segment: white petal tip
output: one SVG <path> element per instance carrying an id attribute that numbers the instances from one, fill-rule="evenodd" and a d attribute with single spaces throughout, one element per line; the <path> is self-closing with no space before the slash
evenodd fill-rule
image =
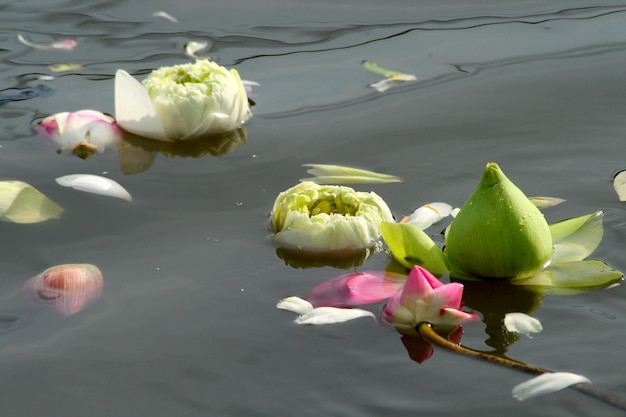
<path id="1" fill-rule="evenodd" d="M 301 315 L 311 312 L 314 308 L 312 304 L 306 300 L 295 296 L 284 298 L 275 306 L 279 309 L 287 310 Z"/>
<path id="2" fill-rule="evenodd" d="M 512 391 L 512 396 L 519 401 L 523 401 L 535 397 L 555 392 L 576 384 L 583 383 L 592 383 L 589 379 L 581 375 L 567 372 L 557 372 L 553 373 L 545 373 L 522 383 L 514 387 Z"/>

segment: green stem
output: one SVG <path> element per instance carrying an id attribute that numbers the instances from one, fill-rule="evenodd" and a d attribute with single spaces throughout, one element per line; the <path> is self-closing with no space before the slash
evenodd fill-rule
<path id="1" fill-rule="evenodd" d="M 552 373 L 553 371 L 537 367 L 506 358 L 479 351 L 474 350 L 452 342 L 435 332 L 431 324 L 426 322 L 421 322 L 416 328 L 422 338 L 432 344 L 452 351 L 461 354 L 488 361 L 503 366 L 534 374 Z M 626 402 L 617 399 L 583 384 L 574 384 L 572 388 L 618 409 L 622 411 L 626 411 Z"/>

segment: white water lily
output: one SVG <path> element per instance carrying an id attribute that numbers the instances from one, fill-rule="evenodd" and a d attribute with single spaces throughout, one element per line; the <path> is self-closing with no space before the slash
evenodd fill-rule
<path id="1" fill-rule="evenodd" d="M 515 332 L 523 334 L 532 339 L 531 333 L 538 333 L 542 331 L 543 327 L 540 321 L 524 313 L 518 312 L 514 312 L 512 313 L 507 313 L 504 318 L 504 324 L 506 329 L 510 332 Z"/>
<path id="2" fill-rule="evenodd" d="M 279 247 L 288 247 L 313 251 L 329 251 L 345 249 L 361 249 L 375 247 L 380 237 L 380 225 L 383 221 L 388 222 L 393 221 L 393 216 L 384 200 L 375 193 L 358 192 L 347 186 L 322 186 L 312 182 L 303 182 L 279 194 L 274 204 L 271 216 L 271 225 L 274 231 L 273 240 Z"/>
<path id="3" fill-rule="evenodd" d="M 312 304 L 308 301 L 295 296 L 284 298 L 277 304 L 277 308 L 294 312 L 300 315 L 294 322 L 301 324 L 318 325 L 340 323 L 363 317 L 372 317 L 376 321 L 374 314 L 369 311 L 361 309 L 349 308 L 323 307 L 314 308 Z"/>
<path id="4" fill-rule="evenodd" d="M 213 62 L 206 60 L 199 60 L 194 63 L 165 67 L 155 70 L 141 83 L 121 69 L 116 72 L 115 83 L 115 107 L 117 122 L 124 129 L 137 135 L 164 141 L 173 141 L 193 139 L 231 131 L 241 126 L 251 115 L 245 88 L 237 71 L 233 69 L 229 70 Z"/>
<path id="5" fill-rule="evenodd" d="M 581 383 L 592 383 L 589 379 L 581 375 L 567 372 L 556 372 L 552 373 L 545 373 L 515 386 L 512 391 L 512 396 L 516 399 L 520 401 L 558 391 L 573 385 Z"/>
<path id="6" fill-rule="evenodd" d="M 103 152 L 108 148 L 116 147 L 122 139 L 124 133 L 115 123 L 115 118 L 98 111 L 86 109 L 74 112 L 62 112 L 47 117 L 37 124 L 36 129 L 41 136 L 49 140 L 57 149 L 57 153 L 72 153 L 85 160 L 94 154 Z"/>

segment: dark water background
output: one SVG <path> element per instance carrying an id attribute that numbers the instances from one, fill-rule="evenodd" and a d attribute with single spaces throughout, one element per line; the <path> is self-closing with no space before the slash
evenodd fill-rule
<path id="1" fill-rule="evenodd" d="M 344 1 L 61 1 L 0 1 L 0 94 L 35 90 L 35 98 L 0 103 L 0 178 L 27 181 L 65 208 L 61 219 L 33 225 L 0 224 L 1 274 L 0 289 L 0 415 L 13 416 L 468 416 L 614 416 L 617 411 L 570 390 L 520 403 L 510 397 L 511 388 L 529 376 L 438 350 L 422 365 L 412 362 L 394 329 L 365 319 L 334 326 L 298 327 L 292 314 L 274 308 L 281 297 L 306 294 L 313 286 L 344 271 L 331 268 L 298 269 L 287 266 L 267 239 L 266 218 L 276 195 L 306 175 L 302 163 L 338 163 L 403 176 L 404 183 L 364 187 L 380 193 L 398 217 L 425 203 L 443 200 L 459 207 L 475 187 L 486 161 L 495 161 L 527 194 L 563 197 L 567 202 L 544 212 L 550 222 L 605 209 L 605 238 L 594 256 L 626 271 L 626 209 L 612 190 L 612 174 L 625 167 L 626 95 L 626 5 L 607 1 Z M 151 168 L 132 176 L 122 172 L 117 151 L 87 160 L 57 155 L 30 129 L 34 120 L 52 113 L 90 108 L 113 113 L 113 76 L 118 67 L 139 75 L 161 66 L 189 62 L 182 47 L 190 40 L 211 41 L 210 54 L 223 65 L 236 67 L 243 78 L 259 82 L 246 142 L 222 157 L 183 158 L 157 154 Z M 626 291 L 622 287 L 576 295 L 538 297 L 534 316 L 543 321 L 544 332 L 509 345 L 508 356 L 546 368 L 581 373 L 608 394 L 625 397 Z M 19 292 L 25 281 L 53 264 L 93 262 L 104 272 L 104 295 L 81 313 L 67 318 L 24 303 Z M 54 178 L 73 173 L 105 174 L 123 184 L 135 198 L 132 203 L 58 187 Z M 359 66 L 363 58 L 418 76 L 418 82 L 400 84 L 381 95 L 366 85 L 380 79 Z M 68 37 L 79 41 L 75 51 L 36 51 L 17 42 L 17 32 L 41 44 Z M 484 323 L 466 326 L 463 343 L 476 349 L 491 350 Z M 62 63 L 82 63 L 82 69 L 52 74 L 47 66 Z M 383 269 L 388 261 L 382 254 L 369 260 L 361 269 Z M 177 24 L 151 14 L 163 9 L 180 20 Z M 487 305 L 500 296 L 478 288 Z M 56 76 L 53 81 L 38 80 L 41 74 Z"/>

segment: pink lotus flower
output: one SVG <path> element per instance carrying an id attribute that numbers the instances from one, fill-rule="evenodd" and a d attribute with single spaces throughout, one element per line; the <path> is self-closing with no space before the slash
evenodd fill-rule
<path id="1" fill-rule="evenodd" d="M 465 322 L 477 319 L 475 314 L 465 312 L 460 310 L 463 290 L 463 285 L 459 283 L 444 284 L 425 269 L 416 265 L 411 271 L 403 288 L 392 297 L 384 308 L 382 314 L 382 320 L 393 325 L 401 333 L 407 335 L 418 335 L 416 328 L 419 323 L 426 322 L 434 326 L 451 326 L 456 327 Z"/>

